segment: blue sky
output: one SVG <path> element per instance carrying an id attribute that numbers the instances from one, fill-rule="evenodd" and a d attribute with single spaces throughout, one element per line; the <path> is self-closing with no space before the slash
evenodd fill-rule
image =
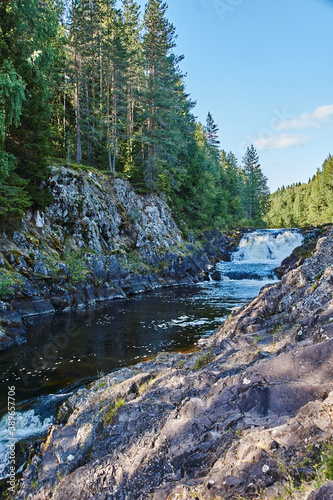
<path id="1" fill-rule="evenodd" d="M 168 0 L 168 18 L 175 25 L 178 36 L 176 53 L 185 55 L 181 68 L 187 73 L 186 86 L 193 100 L 198 101 L 193 113 L 204 123 L 209 110 L 220 128 L 221 148 L 232 151 L 241 160 L 247 146 L 253 142 L 259 154 L 262 168 L 271 189 L 297 182 L 307 182 L 321 165 L 329 153 L 333 154 L 333 53 L 332 49 L 333 1 L 327 0 L 185 0 Z"/>

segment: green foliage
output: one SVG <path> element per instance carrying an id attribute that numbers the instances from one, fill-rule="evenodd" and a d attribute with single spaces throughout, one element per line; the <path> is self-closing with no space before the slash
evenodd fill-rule
<path id="1" fill-rule="evenodd" d="M 3 299 L 9 298 L 20 290 L 24 281 L 21 275 L 8 270 L 0 270 L 0 298 Z"/>
<path id="2" fill-rule="evenodd" d="M 310 225 L 319 225 L 333 222 L 333 158 L 330 154 L 324 162 L 322 167 L 310 181 L 306 184 L 297 184 L 279 189 L 270 196 L 270 208 L 267 213 L 265 218 L 270 227 L 304 227 Z"/>
<path id="3" fill-rule="evenodd" d="M 47 158 L 56 157 L 59 165 L 74 166 L 78 171 L 96 169 L 110 175 L 120 175 L 129 180 L 139 193 L 159 192 L 165 195 L 184 234 L 189 231 L 216 227 L 222 229 L 240 225 L 244 218 L 246 224 L 261 227 L 265 200 L 265 183 L 258 162 L 253 163 L 253 171 L 240 168 L 234 155 L 220 150 L 217 125 L 209 111 L 205 128 L 197 123 L 191 112 L 194 104 L 185 90 L 185 78 L 179 67 L 182 57 L 175 54 L 175 28 L 167 18 L 167 4 L 162 0 L 147 0 L 142 16 L 136 0 L 123 0 L 119 6 L 115 0 L 74 0 L 70 11 L 63 15 L 64 4 L 59 0 L 32 0 L 28 2 L 3 0 L 0 5 L 0 214 L 3 220 L 20 217 L 29 206 L 44 208 L 53 201 L 44 181 L 50 173 Z M 135 215 L 129 223 L 135 222 Z"/>
<path id="4" fill-rule="evenodd" d="M 0 275 L 0 299 L 4 299 L 8 297 L 14 293 L 14 290 L 15 280 L 12 275 L 9 274 L 1 270 Z"/>
<path id="5" fill-rule="evenodd" d="M 139 250 L 135 250 L 130 252 L 126 255 L 127 260 L 124 263 L 124 267 L 134 272 L 138 272 L 143 269 L 148 269 L 148 265 L 143 262 L 142 257 Z"/>
<path id="6" fill-rule="evenodd" d="M 13 124 L 17 127 L 21 114 L 22 106 L 25 96 L 25 85 L 22 79 L 16 72 L 12 61 L 5 60 L 0 68 L 0 184 L 2 183 L 12 170 L 14 170 L 16 163 L 14 156 L 2 150 L 4 143 L 7 129 Z"/>
<path id="7" fill-rule="evenodd" d="M 185 93 L 182 73 L 179 68 L 179 63 L 183 57 L 178 57 L 172 52 L 175 45 L 175 28 L 166 18 L 167 4 L 161 0 L 149 0 L 146 5 L 144 15 L 144 33 L 143 44 L 144 66 L 146 77 L 146 84 L 143 96 L 143 111 L 146 117 L 142 131 L 144 176 L 148 189 L 152 191 L 162 187 L 167 192 L 179 184 L 183 171 L 180 155 L 186 151 L 188 140 L 187 133 L 191 120 L 189 112 L 193 104 Z M 158 184 L 158 179 L 162 180 L 162 186 Z"/>
<path id="8" fill-rule="evenodd" d="M 210 151 L 212 156 L 218 157 L 219 153 L 219 149 L 220 141 L 218 140 L 219 134 L 219 129 L 217 125 L 215 123 L 211 113 L 209 112 L 208 112 L 205 129 L 207 140 L 208 146 L 210 147 Z"/>
<path id="9" fill-rule="evenodd" d="M 65 263 L 69 269 L 70 273 L 69 282 L 74 285 L 76 285 L 82 281 L 84 281 L 85 277 L 89 272 L 86 262 L 83 258 L 75 254 L 71 254 L 66 258 Z"/>
<path id="10" fill-rule="evenodd" d="M 139 392 L 140 395 L 142 395 L 150 388 L 151 388 L 154 383 L 158 380 L 159 376 L 159 374 L 156 375 L 152 376 L 151 376 L 147 381 L 140 385 Z"/>
<path id="11" fill-rule="evenodd" d="M 106 426 L 111 425 L 114 419 L 115 415 L 117 411 L 121 406 L 125 405 L 125 400 L 126 399 L 122 398 L 115 401 L 114 405 L 109 408 L 105 413 L 103 417 L 104 426 Z"/>
<path id="12" fill-rule="evenodd" d="M 329 444 L 327 444 L 321 456 L 320 472 L 322 473 L 327 481 L 329 480 L 332 481 L 333 479 L 333 446 Z"/>
<path id="13" fill-rule="evenodd" d="M 170 262 L 168 260 L 164 259 L 162 260 L 161 260 L 155 268 L 156 269 L 154 269 L 156 273 L 162 273 L 170 267 Z"/>
<path id="14" fill-rule="evenodd" d="M 27 208 L 28 201 L 38 207 L 47 206 L 53 199 L 41 184 L 48 174 L 46 155 L 50 148 L 52 107 L 56 89 L 54 66 L 58 51 L 56 47 L 60 11 L 57 1 L 49 0 L 42 2 L 35 0 L 24 2 L 4 0 L 0 6 L 0 36 L 1 40 L 0 65 L 0 133 L 1 137 L 0 152 L 0 183 L 15 169 L 16 177 L 6 184 L 0 195 L 0 204 L 5 206 L 1 213 L 17 216 Z M 18 199 L 20 193 L 24 200 L 22 204 L 12 205 Z M 26 183 L 20 182 L 19 178 L 26 180 Z M 11 189 L 15 183 L 15 189 Z"/>
<path id="15" fill-rule="evenodd" d="M 254 226 L 258 226 L 267 209 L 268 203 L 269 191 L 267 185 L 267 179 L 263 174 L 261 170 L 257 153 L 253 145 L 249 146 L 243 159 L 245 179 L 245 183 L 243 195 L 243 202 L 247 218 L 254 221 Z"/>
<path id="16" fill-rule="evenodd" d="M 3 184 L 0 184 L 0 223 L 4 223 L 5 221 L 18 219 L 22 217 L 27 209 L 31 206 L 31 199 L 29 195 L 26 191 L 26 187 L 29 182 L 22 179 L 13 171 L 6 179 Z"/>
<path id="17" fill-rule="evenodd" d="M 308 455 L 301 463 L 297 464 L 302 467 L 312 467 L 313 472 L 303 477 L 295 482 L 295 479 L 291 477 L 288 467 L 284 464 L 280 464 L 280 472 L 289 479 L 289 484 L 287 484 L 283 495 L 279 496 L 279 500 L 284 500 L 299 499 L 304 497 L 308 497 L 310 492 L 320 487 L 328 481 L 333 480 L 333 447 L 330 441 L 328 443 L 320 445 L 311 445 L 307 447 Z M 301 498 L 300 493 L 304 493 Z"/>

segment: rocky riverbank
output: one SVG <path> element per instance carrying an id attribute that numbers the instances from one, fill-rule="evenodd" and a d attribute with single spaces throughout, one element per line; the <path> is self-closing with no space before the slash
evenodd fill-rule
<path id="1" fill-rule="evenodd" d="M 249 304 L 235 311 L 212 337 L 201 344 L 201 350 L 188 354 L 161 354 L 151 360 L 100 378 L 89 387 L 80 390 L 59 408 L 57 423 L 50 428 L 47 438 L 24 472 L 16 499 L 154 499 L 183 498 L 235 500 L 241 498 L 319 500 L 332 498 L 332 480 L 333 444 L 332 439 L 333 417 L 333 232 L 332 228 L 318 242 L 313 254 L 283 276 L 281 282 L 263 288 L 258 297 Z"/>
<path id="2" fill-rule="evenodd" d="M 187 241 L 173 220 L 168 204 L 156 195 L 141 195 L 136 193 L 128 182 L 120 178 L 114 179 L 97 172 L 86 172 L 63 168 L 52 168 L 48 184 L 55 201 L 43 212 L 28 213 L 16 230 L 1 232 L 0 237 L 0 351 L 24 341 L 25 327 L 29 319 L 37 315 L 97 307 L 102 302 L 152 290 L 159 287 L 193 283 L 207 278 L 208 271 L 215 260 L 229 260 L 230 251 L 236 246 L 240 233 L 232 239 L 217 231 L 206 232 L 198 243 L 190 235 Z"/>

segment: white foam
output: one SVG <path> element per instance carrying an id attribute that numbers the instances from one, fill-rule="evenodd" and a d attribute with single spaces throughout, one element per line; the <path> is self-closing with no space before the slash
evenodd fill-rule
<path id="1" fill-rule="evenodd" d="M 244 235 L 241 240 L 237 251 L 233 254 L 232 259 L 235 263 L 238 261 L 252 263 L 267 263 L 267 261 L 281 263 L 284 259 L 290 255 L 293 250 L 303 242 L 303 237 L 301 233 L 296 230 L 289 229 L 285 230 L 260 230 Z"/>
<path id="2" fill-rule="evenodd" d="M 42 435 L 47 431 L 48 427 L 53 421 L 52 416 L 41 420 L 40 416 L 36 415 L 35 411 L 31 409 L 25 412 L 15 412 L 15 436 L 9 436 L 8 427 L 8 413 L 0 420 L 0 479 L 1 479 L 7 476 L 7 467 L 9 455 L 9 449 L 8 445 L 15 442 L 35 436 Z M 16 438 L 13 440 L 10 438 Z"/>

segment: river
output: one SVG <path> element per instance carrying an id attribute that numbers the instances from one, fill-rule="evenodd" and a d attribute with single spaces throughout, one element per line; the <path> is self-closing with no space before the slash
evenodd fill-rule
<path id="1" fill-rule="evenodd" d="M 56 409 L 63 400 L 80 387 L 102 374 L 133 364 L 162 351 L 187 351 L 193 349 L 200 338 L 211 335 L 234 308 L 250 301 L 266 283 L 277 281 L 274 270 L 291 251 L 302 242 L 302 235 L 296 230 L 259 230 L 243 236 L 238 251 L 233 254 L 232 262 L 217 264 L 213 280 L 191 287 L 173 287 L 135 296 L 125 300 L 113 301 L 97 312 L 85 312 L 75 316 L 57 315 L 53 317 L 36 319 L 29 327 L 26 343 L 0 355 L 0 395 L 2 411 L 0 425 L 0 478 L 5 475 L 4 466 L 6 462 L 8 435 L 6 408 L 8 386 L 15 386 L 16 396 L 16 439 L 19 440 L 46 432 L 48 426 L 53 420 Z"/>

